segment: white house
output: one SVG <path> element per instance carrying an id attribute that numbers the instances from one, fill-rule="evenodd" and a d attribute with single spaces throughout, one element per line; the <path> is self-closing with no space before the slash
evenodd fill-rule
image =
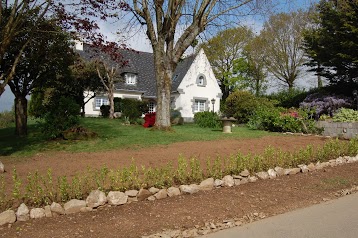
<path id="1" fill-rule="evenodd" d="M 182 116 L 186 122 L 192 121 L 196 112 L 205 111 L 213 111 L 218 112 L 220 109 L 220 102 L 222 94 L 220 88 L 207 58 L 203 50 L 201 50 L 196 54 L 188 57 L 181 61 L 173 74 L 171 104 L 172 109 L 180 110 Z M 154 63 L 153 53 L 139 52 L 131 50 L 122 50 L 120 55 L 128 62 L 126 66 L 119 69 L 119 79 L 115 85 L 115 90 L 114 97 L 123 98 L 130 98 L 147 101 L 150 112 L 155 112 L 156 108 L 156 89 Z M 100 106 L 104 104 L 108 104 L 108 99 L 105 93 L 99 94 L 97 93 L 96 97 L 90 100 L 85 107 L 85 116 L 100 116 Z M 84 45 L 79 52 L 82 57 L 89 60 L 96 54 L 89 46 Z M 84 94 L 88 95 L 89 91 Z"/>

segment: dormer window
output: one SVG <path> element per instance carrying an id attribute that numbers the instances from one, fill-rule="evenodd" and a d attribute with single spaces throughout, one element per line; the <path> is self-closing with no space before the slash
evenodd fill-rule
<path id="1" fill-rule="evenodd" d="M 126 84 L 129 85 L 135 85 L 137 81 L 137 75 L 132 73 L 126 73 L 125 76 Z"/>
<path id="2" fill-rule="evenodd" d="M 205 87 L 207 83 L 206 82 L 206 77 L 202 74 L 200 74 L 197 78 L 196 82 L 198 86 L 203 87 Z"/>

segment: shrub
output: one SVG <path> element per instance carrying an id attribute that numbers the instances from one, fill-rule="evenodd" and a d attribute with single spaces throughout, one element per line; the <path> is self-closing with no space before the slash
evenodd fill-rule
<path id="1" fill-rule="evenodd" d="M 149 127 L 153 127 L 155 123 L 156 115 L 156 114 L 154 111 L 153 113 L 149 113 L 145 114 L 144 121 L 145 121 L 143 125 L 143 126 L 147 128 Z"/>
<path id="2" fill-rule="evenodd" d="M 130 121 L 134 121 L 136 119 L 141 117 L 142 115 L 143 114 L 148 112 L 148 107 L 146 102 L 141 101 L 134 99 L 121 99 L 120 107 L 122 112 L 122 116 L 127 117 L 128 117 Z"/>
<path id="3" fill-rule="evenodd" d="M 333 120 L 333 121 L 338 122 L 357 122 L 358 120 L 358 111 L 352 109 L 342 108 L 334 115 Z"/>
<path id="4" fill-rule="evenodd" d="M 5 111 L 0 113 L 0 129 L 2 128 L 6 128 L 12 126 L 15 122 L 15 118 L 14 111 Z"/>
<path id="5" fill-rule="evenodd" d="M 116 97 L 114 99 L 114 112 L 120 112 L 121 110 L 120 106 L 121 104 L 121 100 L 123 99 Z"/>
<path id="6" fill-rule="evenodd" d="M 295 107 L 295 108 L 299 107 L 299 105 L 307 96 L 308 92 L 305 92 L 305 90 L 299 89 L 293 89 L 291 90 L 286 90 L 275 93 L 273 93 L 267 97 L 269 98 L 269 99 L 278 101 L 277 102 L 277 106 L 280 106 L 286 108 L 290 108 Z"/>
<path id="7" fill-rule="evenodd" d="M 194 122 L 200 126 L 200 127 L 209 128 L 220 128 L 221 126 L 221 122 L 219 121 L 219 117 L 217 113 L 209 112 L 210 111 L 207 111 L 203 112 L 199 112 L 195 113 L 194 118 Z"/>
<path id="8" fill-rule="evenodd" d="M 254 112 L 260 105 L 273 106 L 272 102 L 265 98 L 261 98 L 255 97 L 252 93 L 245 91 L 237 91 L 231 94 L 230 94 L 228 98 L 226 99 L 225 106 L 223 110 L 224 115 L 228 117 L 235 117 L 238 121 L 240 123 L 247 123 L 249 119 L 250 116 L 254 114 Z"/>
<path id="9" fill-rule="evenodd" d="M 247 124 L 249 128 L 254 129 L 265 130 L 275 132 L 292 132 L 296 133 L 300 132 L 307 133 L 315 133 L 319 132 L 318 127 L 317 129 L 313 120 L 309 118 L 308 114 L 302 110 L 296 111 L 292 110 L 288 110 L 281 107 L 270 107 L 260 106 L 250 118 L 248 124 Z"/>
<path id="10" fill-rule="evenodd" d="M 102 117 L 107 118 L 109 117 L 110 111 L 110 106 L 108 105 L 101 105 L 100 109 L 101 115 Z"/>
<path id="11" fill-rule="evenodd" d="M 300 105 L 300 109 L 301 108 L 308 110 L 314 110 L 314 117 L 317 121 L 319 119 L 320 115 L 325 114 L 326 114 L 332 117 L 337 110 L 342 107 L 350 107 L 351 105 L 351 99 L 347 97 L 343 96 L 331 95 L 324 95 L 317 93 L 307 96 L 305 99 Z"/>
<path id="12" fill-rule="evenodd" d="M 182 125 L 183 123 L 183 118 L 181 116 L 181 112 L 178 110 L 171 110 L 171 116 L 170 120 L 172 125 Z"/>
<path id="13" fill-rule="evenodd" d="M 42 131 L 47 137 L 52 138 L 56 138 L 62 136 L 64 131 L 78 124 L 79 122 L 79 118 L 80 106 L 76 103 L 74 99 L 67 97 L 62 96 L 62 97 L 52 100 L 51 103 L 46 106 L 48 112 L 43 115 L 44 121 L 41 126 L 42 127 Z"/>

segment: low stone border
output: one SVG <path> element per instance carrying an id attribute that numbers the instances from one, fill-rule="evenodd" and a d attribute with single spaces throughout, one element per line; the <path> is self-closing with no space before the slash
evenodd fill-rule
<path id="1" fill-rule="evenodd" d="M 29 208 L 23 203 L 17 208 L 16 212 L 13 210 L 8 210 L 0 213 L 0 225 L 10 225 L 17 221 L 26 221 L 30 219 L 37 219 L 46 217 L 50 217 L 81 212 L 87 212 L 94 211 L 99 207 L 106 205 L 115 206 L 140 201 L 147 200 L 152 201 L 185 194 L 193 194 L 201 191 L 214 189 L 214 188 L 238 186 L 242 184 L 251 183 L 255 182 L 259 179 L 273 179 L 279 176 L 292 175 L 299 173 L 306 173 L 310 171 L 319 170 L 329 166 L 333 167 L 341 164 L 358 162 L 358 155 L 354 157 L 346 156 L 320 163 L 305 165 L 300 165 L 296 168 L 284 168 L 278 167 L 253 174 L 246 170 L 237 175 L 227 175 L 220 179 L 207 178 L 199 184 L 183 185 L 175 187 L 160 189 L 153 187 L 146 189 L 142 188 L 139 190 L 129 190 L 124 192 L 116 191 L 110 191 L 107 195 L 103 192 L 99 190 L 93 190 L 85 200 L 72 199 L 63 205 L 55 202 L 42 208 Z M 202 235 L 212 231 L 236 226 L 244 222 L 241 218 L 237 220 L 224 221 L 220 225 L 209 223 L 203 228 L 199 227 L 188 231 L 183 231 L 189 234 L 185 234 L 176 235 L 178 231 L 171 231 L 171 234 L 164 237 L 192 237 L 196 235 Z M 264 214 L 257 214 L 253 213 L 250 219 L 256 219 L 263 218 Z M 156 235 L 146 237 L 163 237 Z"/>

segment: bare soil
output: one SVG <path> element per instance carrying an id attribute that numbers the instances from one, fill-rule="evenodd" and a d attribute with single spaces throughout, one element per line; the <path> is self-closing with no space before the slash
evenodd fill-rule
<path id="1" fill-rule="evenodd" d="M 222 188 L 209 191 L 202 191 L 193 195 L 183 195 L 162 200 L 137 202 L 116 207 L 102 207 L 93 212 L 76 214 L 15 223 L 12 227 L 0 226 L 0 237 L 138 237 L 159 232 L 165 229 L 185 229 L 192 228 L 196 225 L 203 226 L 205 222 L 221 222 L 226 219 L 239 218 L 251 213 L 262 213 L 267 216 L 271 216 L 336 198 L 334 193 L 343 188 L 349 188 L 358 184 L 358 163 L 354 163 L 304 174 L 280 177 L 272 180 L 261 180 L 255 183 L 246 184 L 231 188 Z M 124 150 L 95 153 L 63 153 L 41 154 L 21 160 L 13 160 L 6 158 L 6 166 L 15 166 L 21 176 L 33 170 L 45 171 L 48 167 L 52 167 L 56 175 L 71 175 L 87 166 L 100 167 L 105 164 L 109 167 L 123 166 L 131 163 L 131 157 L 135 158 L 137 164 L 156 166 L 166 163 L 170 160 L 176 161 L 180 153 L 187 157 L 194 156 L 202 161 L 208 157 L 225 156 L 237 153 L 238 149 L 243 153 L 261 153 L 268 145 L 285 150 L 295 150 L 310 144 L 317 146 L 325 143 L 323 138 L 311 136 L 307 137 L 299 136 L 277 136 L 254 139 L 207 142 L 188 142 L 137 150 Z"/>

